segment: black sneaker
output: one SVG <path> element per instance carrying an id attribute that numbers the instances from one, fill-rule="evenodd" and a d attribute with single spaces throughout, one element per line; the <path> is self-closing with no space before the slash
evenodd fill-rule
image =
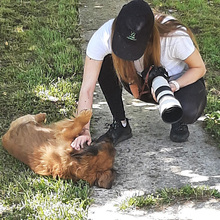
<path id="1" fill-rule="evenodd" d="M 182 123 L 183 122 L 178 122 L 173 124 L 172 123 L 172 127 L 170 133 L 170 139 L 174 142 L 179 142 L 179 143 L 187 141 L 189 136 L 189 132 L 188 127 L 187 125 Z"/>
<path id="2" fill-rule="evenodd" d="M 132 137 L 132 131 L 128 121 L 128 119 L 126 119 L 127 123 L 126 127 L 123 127 L 121 123 L 122 122 L 113 121 L 113 122 L 110 126 L 109 130 L 106 133 L 99 137 L 97 141 L 108 140 L 112 141 L 114 145 L 117 145 L 118 143 L 123 141 Z"/>

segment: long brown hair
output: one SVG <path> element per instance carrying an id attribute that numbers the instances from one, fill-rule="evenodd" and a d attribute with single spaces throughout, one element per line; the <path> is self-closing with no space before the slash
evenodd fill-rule
<path id="1" fill-rule="evenodd" d="M 164 37 L 169 35 L 168 34 L 179 29 L 188 33 L 197 48 L 198 48 L 196 41 L 193 34 L 190 29 L 177 20 L 173 19 L 170 20 L 166 22 L 162 23 L 166 15 L 158 15 L 155 20 L 153 30 L 150 38 L 147 45 L 146 49 L 144 53 L 144 69 L 148 68 L 152 65 L 159 66 L 161 65 L 160 60 L 160 50 L 161 52 L 160 43 L 160 37 Z M 118 78 L 123 81 L 130 84 L 137 84 L 140 89 L 142 87 L 140 78 L 137 74 L 134 66 L 134 62 L 121 59 L 112 52 L 112 56 L 114 67 L 116 71 Z M 115 18 L 112 28 L 112 38 L 114 32 L 116 20 L 118 18 Z M 185 29 L 182 28 L 185 27 Z"/>
<path id="2" fill-rule="evenodd" d="M 185 25 L 176 19 L 169 19 L 168 21 L 164 22 L 163 22 L 167 15 L 156 13 L 154 13 L 156 18 L 155 22 L 156 22 L 157 27 L 161 37 L 164 37 L 168 35 L 168 34 L 177 30 L 180 30 L 185 32 L 189 35 L 193 42 L 196 48 L 199 49 L 194 35 L 190 29 Z"/>

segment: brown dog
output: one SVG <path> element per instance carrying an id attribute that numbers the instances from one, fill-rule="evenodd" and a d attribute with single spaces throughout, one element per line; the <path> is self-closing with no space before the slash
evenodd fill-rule
<path id="1" fill-rule="evenodd" d="M 92 110 L 83 110 L 77 117 L 70 119 L 65 119 L 47 126 L 42 123 L 46 119 L 46 114 L 42 113 L 35 115 L 27 115 L 19 118 L 11 123 L 10 127 L 7 133 L 3 136 L 2 141 L 4 148 L 13 156 L 29 166 L 35 173 L 42 175 L 52 175 L 54 178 L 59 177 L 65 179 L 71 179 L 75 181 L 82 179 L 86 181 L 91 185 L 97 185 L 98 187 L 111 188 L 115 175 L 113 168 L 113 164 L 115 155 L 115 150 L 111 142 L 106 141 L 98 143 L 93 143 L 89 146 L 86 146 L 79 151 L 74 150 L 70 145 L 73 140 L 79 135 L 83 128 L 89 121 L 92 115 Z"/>

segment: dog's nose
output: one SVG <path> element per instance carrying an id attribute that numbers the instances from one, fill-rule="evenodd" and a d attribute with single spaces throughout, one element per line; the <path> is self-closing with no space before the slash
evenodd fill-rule
<path id="1" fill-rule="evenodd" d="M 94 185 L 100 188 L 111 189 L 113 184 L 113 180 L 111 180 L 107 182 L 100 181 L 96 180 Z"/>

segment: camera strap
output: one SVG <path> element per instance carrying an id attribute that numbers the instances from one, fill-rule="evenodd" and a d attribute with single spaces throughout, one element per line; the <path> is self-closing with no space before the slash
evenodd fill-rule
<path id="1" fill-rule="evenodd" d="M 154 66 L 150 66 L 150 68 L 146 68 L 145 70 L 141 72 L 141 76 L 142 76 L 144 82 L 142 87 L 140 91 L 139 90 L 138 85 L 136 84 L 130 83 L 129 86 L 131 91 L 133 95 L 136 99 L 140 99 L 140 98 L 143 94 L 150 93 L 150 89 L 148 85 L 148 80 L 149 74 L 151 70 L 153 67 Z"/>
<path id="2" fill-rule="evenodd" d="M 148 82 L 149 74 L 150 72 L 153 67 L 154 66 L 150 66 L 149 69 L 145 69 L 144 72 L 143 70 L 141 74 L 143 79 L 144 79 L 144 82 L 142 88 L 140 92 L 140 98 L 141 96 L 141 95 L 146 94 L 151 92 L 150 89 L 149 84 L 148 86 Z"/>

